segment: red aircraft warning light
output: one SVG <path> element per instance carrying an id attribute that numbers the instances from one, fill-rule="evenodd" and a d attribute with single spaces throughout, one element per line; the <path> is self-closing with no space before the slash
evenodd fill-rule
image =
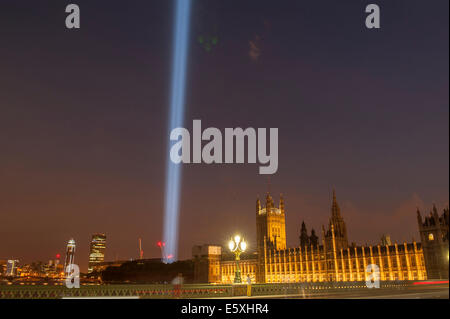
<path id="1" fill-rule="evenodd" d="M 159 241 L 158 240 L 157 244 L 161 251 L 161 258 L 164 259 L 165 257 L 165 253 L 164 248 L 166 244 L 165 242 Z"/>
<path id="2" fill-rule="evenodd" d="M 158 241 L 157 244 L 160 248 L 163 247 L 165 247 L 165 242 Z"/>

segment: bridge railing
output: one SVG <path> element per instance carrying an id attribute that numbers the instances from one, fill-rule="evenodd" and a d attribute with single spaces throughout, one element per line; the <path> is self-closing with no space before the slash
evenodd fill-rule
<path id="1" fill-rule="evenodd" d="M 309 282 L 305 283 L 261 284 L 252 285 L 251 294 L 253 296 L 282 295 L 294 295 L 327 293 L 331 291 L 350 291 L 365 290 L 369 289 L 364 282 Z M 380 283 L 380 289 L 388 289 L 395 288 L 402 289 L 413 284 L 409 281 L 384 281 Z"/>
<path id="2" fill-rule="evenodd" d="M 223 298 L 239 296 L 246 296 L 248 293 L 248 286 L 244 284 L 240 285 L 227 285 L 189 284 L 180 286 L 172 285 L 83 285 L 79 288 L 74 288 L 70 289 L 64 286 L 44 286 L 0 285 L 0 299 L 52 299 L 80 297 L 80 298 L 99 297 L 124 297 L 157 298 L 167 299 L 176 298 Z M 327 293 L 331 291 L 335 291 L 368 289 L 365 282 L 310 282 L 308 283 L 284 283 L 262 284 L 252 284 L 250 292 L 252 296 L 289 295 L 316 294 Z M 390 289 L 395 288 L 402 289 L 413 284 L 413 281 L 384 281 L 380 283 L 380 289 Z"/>

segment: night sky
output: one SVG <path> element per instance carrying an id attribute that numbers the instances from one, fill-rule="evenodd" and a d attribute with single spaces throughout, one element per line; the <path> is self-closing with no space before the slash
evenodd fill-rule
<path id="1" fill-rule="evenodd" d="M 285 196 L 288 246 L 296 246 L 302 220 L 319 232 L 330 216 L 331 189 L 335 188 L 351 241 L 361 244 L 377 243 L 384 232 L 397 241 L 419 239 L 416 222 L 416 207 L 428 211 L 435 202 L 440 212 L 449 202 L 449 5 L 447 0 L 419 1 L 337 1 L 193 0 L 190 40 L 185 126 L 190 129 L 193 119 L 201 119 L 203 128 L 216 127 L 223 131 L 227 127 L 279 128 L 279 170 L 269 179 L 259 173 L 257 164 L 209 165 L 183 165 L 179 253 L 181 259 L 190 258 L 193 244 L 224 244 L 236 231 L 245 236 L 253 249 L 256 243 L 255 203 L 258 196 L 263 200 L 269 188 L 277 204 L 280 192 Z M 107 260 L 138 258 L 138 237 L 142 238 L 145 257 L 159 257 L 157 242 L 162 237 L 170 94 L 174 0 L 132 1 L 30 1 L 2 0 L 0 9 L 0 259 L 18 258 L 21 262 L 47 261 L 59 253 L 64 256 L 65 245 L 72 236 L 77 242 L 76 262 L 86 271 L 91 233 L 104 232 L 107 236 Z M 365 26 L 365 5 L 376 2 L 381 8 L 381 30 L 368 30 Z M 81 10 L 81 30 L 65 29 L 65 5 L 77 3 Z M 218 43 L 209 51 L 197 41 L 200 35 L 218 36 Z"/>

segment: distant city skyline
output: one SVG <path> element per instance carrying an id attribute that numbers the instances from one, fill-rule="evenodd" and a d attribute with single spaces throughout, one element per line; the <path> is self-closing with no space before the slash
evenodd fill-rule
<path id="1" fill-rule="evenodd" d="M 400 237 L 388 232 L 380 233 L 378 237 L 370 238 L 366 238 L 361 241 L 355 241 L 350 238 L 352 242 L 361 245 L 370 245 L 380 243 L 387 238 L 384 237 L 387 235 L 392 244 L 396 242 L 400 243 L 414 241 L 420 242 L 419 230 L 417 226 L 415 218 L 417 213 L 417 208 L 426 216 L 432 211 L 433 204 L 428 208 L 422 208 L 418 206 L 412 213 L 407 215 L 400 210 L 397 215 L 409 218 L 408 224 L 412 224 L 415 228 L 411 230 L 411 237 Z M 75 264 L 80 266 L 82 272 L 88 272 L 88 261 L 91 260 L 93 238 L 101 234 L 106 237 L 106 234 L 102 234 L 97 232 L 90 236 L 88 252 L 87 256 L 79 255 L 78 250 L 85 250 L 77 244 L 75 254 L 76 260 Z M 288 245 L 294 247 L 299 246 L 299 242 L 301 223 L 305 220 L 310 220 L 306 218 L 300 221 L 298 227 L 293 227 L 287 221 L 286 230 L 286 236 Z M 138 260 L 140 257 L 139 248 L 139 243 L 137 240 L 135 252 L 130 252 L 129 255 L 121 256 L 111 254 L 105 247 L 103 259 L 106 262 L 120 260 Z M 45 261 L 52 257 L 33 260 L 28 259 L 27 256 L 14 256 L 14 258 L 0 258 L 6 260 L 18 260 L 20 265 L 41 261 Z M 309 233 L 313 228 L 321 241 L 321 226 L 327 226 L 328 220 L 325 220 L 324 223 L 319 225 L 307 224 L 307 229 Z M 162 258 L 160 248 L 157 241 L 148 248 L 156 248 L 157 252 L 150 256 L 146 255 L 144 259 Z M 231 234 L 239 233 L 246 236 L 250 243 L 253 243 L 255 233 L 250 232 L 244 233 L 238 231 Z M 66 244 L 66 251 L 65 255 L 67 260 L 69 246 L 74 246 L 77 241 L 72 237 Z M 191 259 L 191 248 L 187 251 L 180 251 L 181 255 L 184 256 L 181 260 Z M 227 240 L 221 242 L 212 240 L 206 242 L 221 245 L 226 248 Z M 440 214 L 443 209 L 448 208 L 448 204 L 442 207 L 436 206 Z M 349 234 L 355 234 L 354 229 L 349 226 Z M 256 246 L 250 246 L 248 251 L 256 251 Z M 199 242 L 193 242 L 190 247 L 200 244 L 206 244 Z M 299 229 L 293 233 L 288 233 L 293 229 Z M 331 205 L 328 214 L 332 211 L 333 207 Z M 389 220 L 384 220 L 385 224 L 389 224 Z M 347 224 L 353 225 L 350 219 Z M 344 218 L 347 220 L 345 213 L 343 213 Z M 190 242 L 185 244 L 189 246 Z M 394 221 L 396 215 L 394 213 Z M 386 229 L 390 229 L 387 225 Z M 113 246 L 110 250 L 114 250 Z M 58 251 L 57 255 L 61 255 Z M 370 228 L 370 223 L 367 224 Z"/>

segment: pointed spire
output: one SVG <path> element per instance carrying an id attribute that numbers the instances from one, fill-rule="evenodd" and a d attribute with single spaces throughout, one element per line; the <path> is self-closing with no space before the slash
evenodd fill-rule
<path id="1" fill-rule="evenodd" d="M 306 233 L 306 225 L 304 221 L 302 221 L 301 229 L 302 233 L 304 230 Z"/>
<path id="2" fill-rule="evenodd" d="M 433 213 L 437 214 L 437 210 L 436 205 L 437 204 L 433 203 Z"/>
<path id="3" fill-rule="evenodd" d="M 433 203 L 433 216 L 436 222 L 437 225 L 439 222 L 439 216 L 435 203 Z"/>
<path id="4" fill-rule="evenodd" d="M 274 205 L 273 204 L 273 200 L 269 193 L 267 193 L 266 198 L 266 209 L 267 213 L 270 213 L 271 212 Z"/>
<path id="5" fill-rule="evenodd" d="M 335 189 L 333 187 L 333 194 L 332 211 L 332 218 L 340 217 L 340 210 L 339 206 L 337 202 Z"/>
<path id="6" fill-rule="evenodd" d="M 284 214 L 285 210 L 284 212 L 284 201 L 283 194 L 280 194 L 280 197 L 279 208 L 282 214 Z"/>
<path id="7" fill-rule="evenodd" d="M 303 247 L 304 247 L 310 244 L 309 237 L 307 231 L 307 229 L 304 221 L 302 221 L 302 223 L 300 235 L 300 246 Z"/>
<path id="8" fill-rule="evenodd" d="M 313 228 L 311 231 L 310 241 L 311 245 L 316 246 L 318 245 L 318 238 L 316 234 L 315 235 L 315 231 Z"/>
<path id="9" fill-rule="evenodd" d="M 417 208 L 417 219 L 419 223 L 420 226 L 422 223 L 422 219 L 420 211 L 418 207 Z"/>
<path id="10" fill-rule="evenodd" d="M 261 209 L 261 205 L 260 200 L 261 199 L 257 198 L 256 205 L 256 212 L 258 215 Z"/>

